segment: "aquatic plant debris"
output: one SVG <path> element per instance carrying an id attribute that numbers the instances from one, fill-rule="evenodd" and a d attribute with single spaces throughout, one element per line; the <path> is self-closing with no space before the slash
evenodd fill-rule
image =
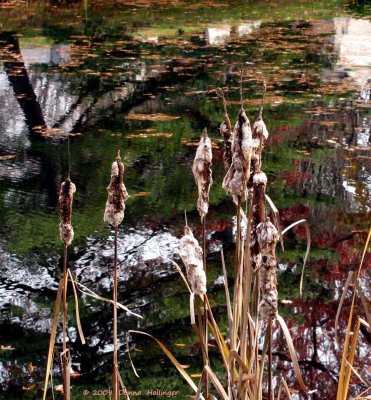
<path id="1" fill-rule="evenodd" d="M 125 186 L 123 182 L 124 174 L 124 166 L 121 160 L 120 153 L 118 150 L 116 161 L 113 162 L 111 170 L 111 180 L 109 186 L 107 187 L 108 197 L 106 204 L 104 215 L 104 221 L 108 223 L 114 227 L 118 227 L 124 218 L 125 202 L 128 198 L 128 193 Z"/>
<path id="2" fill-rule="evenodd" d="M 205 272 L 203 268 L 203 253 L 201 248 L 198 242 L 194 237 L 191 229 L 187 225 L 184 230 L 184 235 L 180 241 L 179 254 L 182 260 L 186 267 L 187 276 L 193 293 L 201 296 L 206 294 L 206 276 Z"/>
<path id="3" fill-rule="evenodd" d="M 62 182 L 59 196 L 60 216 L 60 237 L 63 242 L 68 246 L 70 245 L 74 237 L 74 231 L 71 222 L 72 209 L 73 195 L 76 191 L 76 186 L 72 182 L 69 176 L 63 184 Z"/>
<path id="4" fill-rule="evenodd" d="M 202 133 L 201 139 L 198 146 L 192 168 L 193 175 L 198 188 L 198 197 L 197 208 L 202 221 L 203 221 L 208 211 L 209 205 L 209 194 L 212 183 L 213 183 L 211 165 L 212 167 L 212 149 L 211 142 L 207 134 L 207 129 L 205 128 Z"/>

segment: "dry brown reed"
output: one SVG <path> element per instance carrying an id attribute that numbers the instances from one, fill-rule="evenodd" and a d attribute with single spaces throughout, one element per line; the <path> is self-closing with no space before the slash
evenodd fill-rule
<path id="1" fill-rule="evenodd" d="M 114 264 L 113 287 L 113 399 L 118 400 L 120 396 L 119 384 L 120 379 L 118 371 L 119 370 L 118 359 L 117 319 L 118 297 L 118 227 L 124 219 L 125 203 L 128 197 L 127 191 L 123 181 L 124 179 L 124 166 L 121 160 L 119 149 L 117 155 L 117 156 L 111 167 L 111 175 L 109 187 L 107 187 L 108 197 L 106 204 L 104 215 L 104 221 L 114 227 L 115 236 L 114 241 Z"/>

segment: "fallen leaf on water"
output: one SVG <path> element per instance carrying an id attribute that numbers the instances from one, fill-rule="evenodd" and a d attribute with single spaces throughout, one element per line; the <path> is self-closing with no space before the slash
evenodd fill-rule
<path id="1" fill-rule="evenodd" d="M 200 373 L 196 374 L 192 374 L 191 377 L 194 378 L 198 378 L 202 377 L 202 374 L 198 374 Z"/>
<path id="2" fill-rule="evenodd" d="M 131 120 L 140 120 L 159 121 L 164 121 L 178 119 L 181 117 L 177 116 L 176 116 L 158 113 L 159 114 L 130 114 L 125 117 L 126 119 Z"/>
<path id="3" fill-rule="evenodd" d="M 5 351 L 11 351 L 16 349 L 14 348 L 9 345 L 7 346 L 1 345 L 0 348 L 0 350 Z"/>
<path id="4" fill-rule="evenodd" d="M 12 159 L 16 157 L 16 155 L 14 154 L 10 154 L 8 155 L 0 155 L 0 160 Z"/>
<path id="5" fill-rule="evenodd" d="M 33 362 L 29 362 L 28 365 L 28 370 L 31 375 L 34 371 L 38 369 L 39 368 L 31 363 Z"/>
<path id="6" fill-rule="evenodd" d="M 144 197 L 148 196 L 152 193 L 150 192 L 146 192 L 142 191 L 144 192 L 139 192 L 129 195 L 129 198 Z"/>
<path id="7" fill-rule="evenodd" d="M 23 386 L 22 385 L 22 390 L 26 391 L 30 391 L 34 389 L 35 388 L 35 384 L 32 385 L 27 387 Z"/>
<path id="8" fill-rule="evenodd" d="M 58 384 L 60 385 L 55 386 L 55 391 L 58 392 L 63 393 L 63 386 L 62 384 Z"/>
<path id="9" fill-rule="evenodd" d="M 190 365 L 184 365 L 180 364 L 180 366 L 184 369 L 186 369 L 190 367 Z"/>
<path id="10" fill-rule="evenodd" d="M 127 135 L 127 138 L 133 139 L 134 138 L 140 138 L 157 137 L 162 137 L 169 138 L 173 137 L 173 134 L 171 133 L 141 133 L 139 134 L 131 134 Z"/>
<path id="11" fill-rule="evenodd" d="M 185 347 L 188 345 L 186 344 L 180 343 L 176 343 L 175 346 L 178 347 Z"/>

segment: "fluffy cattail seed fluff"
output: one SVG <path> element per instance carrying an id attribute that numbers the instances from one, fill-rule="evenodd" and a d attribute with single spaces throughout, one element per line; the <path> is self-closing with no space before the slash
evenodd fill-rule
<path id="1" fill-rule="evenodd" d="M 251 149 L 252 141 L 252 134 L 249 120 L 246 115 L 245 111 L 241 108 L 233 131 L 232 152 L 232 163 L 223 181 L 223 188 L 228 192 L 232 194 L 234 202 L 237 204 L 239 199 L 242 203 L 247 200 L 247 182 L 250 176 Z"/>
<path id="2" fill-rule="evenodd" d="M 196 239 L 195 239 L 191 230 L 187 225 L 185 228 L 185 234 L 180 241 L 180 249 L 179 253 L 182 260 L 186 267 L 187 274 L 188 280 L 190 284 L 192 292 L 200 296 L 206 294 L 206 276 L 205 272 L 203 268 L 203 252 Z"/>
<path id="3" fill-rule="evenodd" d="M 198 198 L 197 207 L 202 221 L 206 215 L 208 211 L 209 205 L 209 196 L 210 188 L 213 182 L 212 177 L 212 172 L 211 168 L 212 162 L 212 151 L 211 142 L 207 134 L 206 128 L 202 131 L 202 136 L 197 149 L 192 169 L 195 181 L 197 185 L 198 189 Z"/>
<path id="4" fill-rule="evenodd" d="M 277 283 L 277 278 L 276 274 L 277 270 L 277 265 L 275 251 L 276 245 L 279 239 L 279 235 L 275 226 L 268 220 L 262 222 L 257 226 L 256 231 L 262 258 L 262 263 L 259 270 L 260 278 L 260 287 L 263 293 L 263 298 L 261 304 L 261 309 L 262 315 L 268 318 L 275 318 L 277 315 L 278 300 Z"/>
<path id="5" fill-rule="evenodd" d="M 60 238 L 67 246 L 70 245 L 74 237 L 74 233 L 73 228 L 71 222 L 73 195 L 76 191 L 76 188 L 68 176 L 65 182 L 62 182 L 59 196 L 60 218 Z"/>
<path id="6" fill-rule="evenodd" d="M 111 172 L 111 178 L 109 186 L 107 187 L 108 197 L 106 204 L 104 215 L 104 221 L 113 226 L 117 228 L 124 218 L 125 202 L 128 197 L 127 191 L 123 182 L 124 172 L 124 166 L 121 160 L 120 156 L 120 152 L 118 150 L 117 159 L 113 162 Z"/>

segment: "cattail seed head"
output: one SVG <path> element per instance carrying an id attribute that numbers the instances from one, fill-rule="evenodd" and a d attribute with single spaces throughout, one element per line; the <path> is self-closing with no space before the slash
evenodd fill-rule
<path id="1" fill-rule="evenodd" d="M 212 172 L 211 168 L 212 162 L 212 151 L 211 142 L 207 134 L 206 128 L 202 131 L 202 136 L 197 149 L 192 169 L 195 181 L 197 185 L 198 189 L 198 198 L 197 207 L 202 221 L 206 215 L 208 211 L 209 205 L 209 196 L 210 188 L 213 182 L 212 177 Z"/>
<path id="2" fill-rule="evenodd" d="M 243 108 L 241 108 L 233 131 L 232 150 L 232 162 L 228 171 L 223 181 L 223 188 L 228 192 L 232 194 L 234 202 L 237 204 L 239 199 L 242 203 L 247 200 L 247 183 L 250 176 L 251 149 L 252 143 L 252 134 L 249 120 Z"/>
<path id="3" fill-rule="evenodd" d="M 274 318 L 277 316 L 278 306 L 277 275 L 276 277 L 277 269 L 277 265 L 275 251 L 276 245 L 279 239 L 279 235 L 275 226 L 268 220 L 262 222 L 257 226 L 256 231 L 257 236 L 262 259 L 262 262 L 259 270 L 260 280 L 260 287 L 263 293 L 263 298 L 260 307 L 263 316 L 270 318 Z"/>
<path id="4" fill-rule="evenodd" d="M 201 296 L 206 294 L 206 276 L 205 272 L 203 268 L 203 253 L 201 248 L 197 240 L 195 239 L 191 230 L 187 225 L 185 228 L 184 235 L 180 241 L 180 247 L 179 254 L 182 260 L 186 267 L 187 276 L 191 287 L 192 292 L 196 294 Z"/>
<path id="5" fill-rule="evenodd" d="M 128 197 L 128 194 L 125 186 L 123 182 L 124 174 L 124 166 L 121 160 L 120 156 L 120 152 L 118 150 L 117 159 L 113 162 L 111 170 L 111 178 L 109 186 L 107 188 L 108 196 L 105 209 L 104 216 L 104 221 L 113 226 L 117 228 L 124 218 L 125 202 Z"/>
<path id="6" fill-rule="evenodd" d="M 74 237 L 74 233 L 73 228 L 71 222 L 72 211 L 73 195 L 76 191 L 76 188 L 68 176 L 65 182 L 62 182 L 59 196 L 60 218 L 60 239 L 64 242 L 66 246 L 70 245 Z"/>

